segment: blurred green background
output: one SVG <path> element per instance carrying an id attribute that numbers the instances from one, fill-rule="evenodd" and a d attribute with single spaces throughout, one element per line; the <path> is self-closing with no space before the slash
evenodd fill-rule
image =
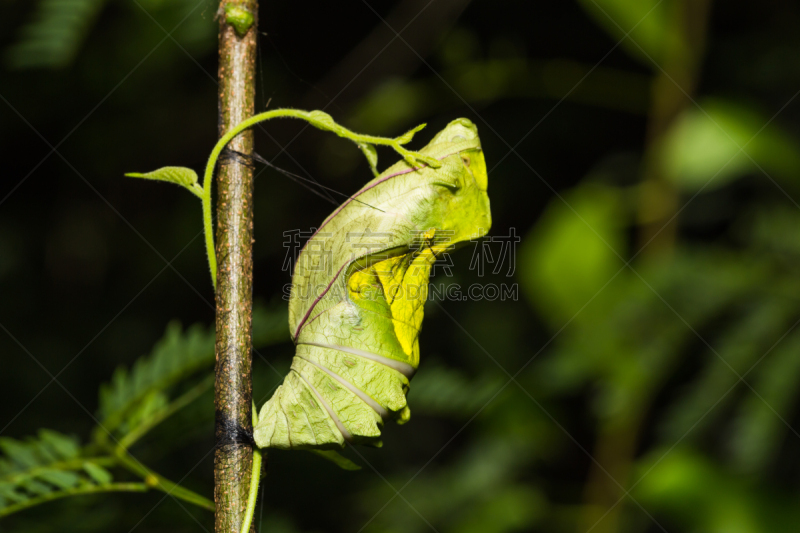
<path id="1" fill-rule="evenodd" d="M 800 523 L 800 327 L 800 68 L 800 5 L 795 1 L 625 0 L 513 1 L 403 0 L 396 2 L 261 2 L 257 107 L 320 108 L 353 130 L 391 136 L 426 121 L 416 147 L 457 116 L 469 117 L 479 127 L 490 175 L 494 237 L 521 236 L 512 253 L 493 240 L 455 252 L 452 278 L 440 274 L 433 283 L 516 287 L 518 297 L 429 303 L 421 343 L 423 363 L 410 391 L 411 423 L 386 426 L 383 449 L 345 450 L 363 470 L 349 473 L 306 453 L 271 453 L 255 525 L 272 532 L 717 532 L 721 533 L 794 532 Z M 175 187 L 124 179 L 122 174 L 176 164 L 201 169 L 216 137 L 216 2 L 205 0 L 6 0 L 1 6 L 0 135 L 3 156 L 0 186 L 0 446 L 5 452 L 44 426 L 89 443 L 105 408 L 97 388 L 153 348 L 170 322 L 214 324 L 197 200 Z M 255 398 L 264 401 L 288 367 L 292 352 L 285 326 L 285 230 L 310 229 L 332 210 L 331 204 L 270 169 L 258 168 L 255 204 L 255 292 L 262 308 L 259 353 L 254 358 Z M 211 531 L 212 514 L 150 492 L 66 498 L 0 520 L 1 531 Z M 256 133 L 257 152 L 281 167 L 349 195 L 370 178 L 369 168 L 349 142 L 282 120 Z M 213 408 L 209 391 L 131 448 L 134 455 L 163 474 L 210 498 L 212 493 Z M 170 387 L 185 387 L 208 375 L 214 359 L 206 356 Z M 383 169 L 395 156 L 381 151 Z"/>

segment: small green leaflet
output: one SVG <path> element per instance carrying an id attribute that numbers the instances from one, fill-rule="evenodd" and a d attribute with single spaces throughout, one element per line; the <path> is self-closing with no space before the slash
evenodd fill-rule
<path id="1" fill-rule="evenodd" d="M 380 174 L 377 168 L 378 158 L 377 150 L 374 145 L 369 144 L 359 142 L 361 143 L 357 143 L 359 148 L 362 152 L 368 161 L 371 170 L 376 177 Z"/>
<path id="2" fill-rule="evenodd" d="M 43 502 L 74 495 L 98 492 L 101 485 L 109 490 L 131 489 L 145 491 L 145 485 L 112 483 L 114 478 L 100 463 L 108 465 L 114 460 L 109 457 L 84 457 L 85 452 L 74 437 L 65 435 L 52 430 L 42 429 L 37 436 L 21 440 L 0 436 L 0 518 Z"/>
<path id="3" fill-rule="evenodd" d="M 91 462 L 86 462 L 82 465 L 84 470 L 97 484 L 109 484 L 112 480 L 112 476 L 107 470 L 96 464 Z"/>
<path id="4" fill-rule="evenodd" d="M 126 173 L 125 176 L 173 183 L 184 187 L 197 196 L 202 199 L 203 191 L 198 182 L 198 175 L 194 170 L 184 167 L 167 166 L 147 173 Z"/>

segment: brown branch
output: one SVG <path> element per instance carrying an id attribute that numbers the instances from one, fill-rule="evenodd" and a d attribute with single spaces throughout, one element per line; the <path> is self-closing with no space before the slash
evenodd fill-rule
<path id="1" fill-rule="evenodd" d="M 215 533 L 238 532 L 244 517 L 252 468 L 252 452 L 250 445 L 235 438 L 237 426 L 252 431 L 251 416 L 252 383 L 251 378 L 252 253 L 252 217 L 253 170 L 232 157 L 219 164 L 217 179 L 217 209 L 216 254 L 218 269 L 216 296 L 216 368 L 215 395 L 217 447 L 214 466 L 215 488 Z M 219 132 L 220 136 L 240 122 L 252 116 L 254 109 L 258 0 L 223 0 L 220 5 L 219 62 Z M 250 129 L 231 141 L 228 148 L 249 155 L 253 147 L 253 134 Z"/>
<path id="2" fill-rule="evenodd" d="M 658 59 L 661 68 L 657 67 L 651 90 L 651 108 L 649 113 L 639 206 L 639 246 L 643 248 L 645 256 L 653 256 L 663 252 L 672 252 L 677 236 L 677 222 L 674 218 L 679 208 L 679 194 L 676 186 L 665 177 L 663 172 L 664 162 L 659 150 L 660 143 L 683 112 L 694 105 L 692 100 L 697 83 L 704 52 L 707 26 L 712 0 L 680 0 L 671 5 L 671 13 L 681 37 L 679 45 L 665 48 L 664 57 Z"/>
<path id="3" fill-rule="evenodd" d="M 698 82 L 712 0 L 678 0 L 669 4 L 671 24 L 680 34 L 679 43 L 665 47 L 651 87 L 651 100 L 639 205 L 639 246 L 645 260 L 673 251 L 677 237 L 677 217 L 679 206 L 679 190 L 663 173 L 664 163 L 658 149 L 660 143 L 683 112 L 694 105 L 691 99 Z M 601 418 L 586 487 L 585 498 L 587 502 L 583 527 L 595 533 L 615 533 L 625 528 L 626 492 L 632 484 L 631 477 L 644 426 L 656 395 L 662 389 L 664 374 L 660 373 L 643 379 L 646 385 L 633 392 L 627 406 Z"/>

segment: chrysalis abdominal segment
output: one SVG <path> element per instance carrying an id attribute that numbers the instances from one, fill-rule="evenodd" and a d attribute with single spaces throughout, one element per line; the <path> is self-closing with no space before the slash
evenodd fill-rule
<path id="1" fill-rule="evenodd" d="M 291 449 L 323 449 L 343 446 L 346 441 L 379 446 L 382 424 L 388 418 L 403 424 L 411 416 L 406 399 L 410 380 L 419 365 L 419 336 L 431 269 L 438 256 L 459 243 L 485 235 L 491 224 L 485 163 L 475 125 L 464 118 L 447 125 L 420 153 L 441 163 L 437 168 L 400 161 L 375 178 L 330 215 L 302 249 L 295 268 L 289 305 L 290 329 L 297 348 L 290 373 L 262 409 L 253 435 L 259 447 Z"/>
<path id="2" fill-rule="evenodd" d="M 416 369 L 408 364 L 388 358 L 379 355 L 354 348 L 349 348 L 336 345 L 327 345 L 322 343 L 306 342 L 305 344 L 312 346 L 317 346 L 323 348 L 327 348 L 353 354 L 363 358 L 375 361 L 399 372 L 409 379 L 412 377 Z M 353 366 L 352 364 L 347 366 Z"/>
<path id="3" fill-rule="evenodd" d="M 348 389 L 370 407 L 385 420 L 389 415 L 388 411 L 374 400 L 352 384 L 337 374 L 318 363 L 308 359 L 302 356 L 298 356 L 315 366 L 326 373 Z"/>

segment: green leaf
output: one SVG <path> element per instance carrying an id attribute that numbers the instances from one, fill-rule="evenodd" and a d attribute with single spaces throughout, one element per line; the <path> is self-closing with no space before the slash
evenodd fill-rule
<path id="1" fill-rule="evenodd" d="M 716 100 L 701 101 L 701 109 L 693 107 L 677 119 L 663 140 L 660 153 L 666 177 L 687 191 L 713 190 L 749 173 L 760 173 L 762 168 L 774 177 L 794 180 L 800 168 L 800 144 L 773 125 L 764 128 L 769 119 L 738 104 Z"/>
<path id="2" fill-rule="evenodd" d="M 83 465 L 83 470 L 98 484 L 107 484 L 112 481 L 113 477 L 107 470 L 100 466 L 92 462 L 85 462 Z"/>
<path id="3" fill-rule="evenodd" d="M 378 156 L 377 150 L 374 145 L 372 145 L 365 143 L 358 143 L 358 146 L 367 159 L 374 176 L 378 176 L 379 172 L 377 168 Z"/>
<path id="4" fill-rule="evenodd" d="M 670 16 L 669 10 L 670 2 L 655 0 L 580 0 L 588 14 L 616 40 L 633 56 L 641 60 L 650 67 L 654 65 L 648 56 L 658 63 L 669 48 L 682 46 L 681 36 Z"/>
<path id="5" fill-rule="evenodd" d="M 144 423 L 168 407 L 173 388 L 189 379 L 194 379 L 199 370 L 212 370 L 214 359 L 214 330 L 200 325 L 194 325 L 184 331 L 176 321 L 168 325 L 165 335 L 155 346 L 151 353 L 138 359 L 131 368 L 119 367 L 115 372 L 110 382 L 100 386 L 98 417 L 103 426 L 95 431 L 95 439 L 103 440 L 107 438 L 106 429 L 118 435 L 125 434 Z M 285 307 L 276 305 L 268 307 L 256 305 L 253 312 L 253 347 L 261 347 L 288 340 Z"/>
<path id="6" fill-rule="evenodd" d="M 123 433 L 127 434 L 156 416 L 168 408 L 169 404 L 169 399 L 166 393 L 160 390 L 152 390 L 136 405 L 129 411 L 125 421 L 119 428 Z"/>
<path id="7" fill-rule="evenodd" d="M 797 261 L 800 256 L 800 234 L 797 230 L 800 225 L 800 212 L 792 205 L 773 206 L 769 209 L 753 211 L 752 222 L 744 230 L 744 237 L 752 243 L 754 252 L 760 255 L 766 253 L 775 257 L 779 256 L 791 258 L 792 261 Z"/>
<path id="8" fill-rule="evenodd" d="M 61 458 L 66 459 L 76 458 L 81 450 L 76 439 L 48 429 L 40 429 L 39 435 L 43 443 Z"/>
<path id="9" fill-rule="evenodd" d="M 3 453 L 0 457 L 0 516 L 40 503 L 69 495 L 82 488 L 90 489 L 98 484 L 105 484 L 111 482 L 111 475 L 96 463 L 80 459 L 80 447 L 74 438 L 49 430 L 42 429 L 37 438 L 30 438 L 23 440 L 4 438 L 0 441 L 0 447 Z"/>
<path id="10" fill-rule="evenodd" d="M 621 257 L 626 257 L 626 237 L 624 232 L 627 219 L 627 210 L 622 192 L 615 188 L 595 183 L 586 183 L 552 200 L 532 232 L 525 240 L 521 249 L 522 287 L 544 317 L 559 327 L 581 310 L 615 275 L 625 265 Z"/>
<path id="11" fill-rule="evenodd" d="M 125 176 L 173 183 L 184 187 L 197 196 L 202 198 L 203 191 L 198 182 L 198 176 L 196 172 L 189 168 L 168 166 L 146 173 L 126 173 Z"/>
<path id="12" fill-rule="evenodd" d="M 76 473 L 70 471 L 54 470 L 46 470 L 38 474 L 38 478 L 60 489 L 69 489 L 79 484 L 82 478 Z"/>
<path id="13" fill-rule="evenodd" d="M 39 481 L 33 478 L 28 477 L 19 484 L 20 487 L 32 495 L 37 496 L 45 494 L 51 492 L 51 486 L 45 483 Z"/>
<path id="14" fill-rule="evenodd" d="M 674 504 L 684 508 L 698 505 L 701 509 L 713 502 L 713 496 L 720 487 L 716 486 L 716 474 L 711 464 L 703 459 L 698 453 L 684 447 L 680 447 L 665 454 L 661 451 L 641 460 L 639 470 L 648 474 L 642 477 L 642 482 L 636 492 L 647 501 L 659 501 L 661 505 L 667 505 Z"/>
<path id="15" fill-rule="evenodd" d="M 410 142 L 413 138 L 415 134 L 425 128 L 427 124 L 423 123 L 410 130 L 401 136 L 397 137 L 398 144 L 406 144 Z"/>
<path id="16" fill-rule="evenodd" d="M 743 399 L 733 432 L 729 441 L 734 462 L 742 470 L 749 473 L 758 473 L 778 460 L 782 438 L 786 430 L 784 420 L 793 420 L 796 416 L 800 377 L 800 359 L 797 355 L 800 348 L 800 334 L 796 330 L 792 335 L 781 341 L 778 347 L 765 358 L 746 379 L 759 394 L 749 394 Z M 760 356 L 767 348 L 757 352 L 753 356 Z"/>
<path id="17" fill-rule="evenodd" d="M 150 355 L 139 358 L 130 370 L 120 366 L 115 372 L 110 383 L 100 386 L 98 417 L 105 430 L 116 431 L 131 417 L 135 418 L 142 404 L 153 400 L 153 394 L 168 389 L 202 368 L 208 368 L 213 364 L 214 350 L 214 333 L 212 329 L 196 325 L 184 331 L 176 321 L 167 326 L 166 335 L 157 343 Z M 97 435 L 104 435 L 99 430 Z"/>
<path id="18" fill-rule="evenodd" d="M 430 89 L 431 83 L 425 81 L 391 78 L 377 86 L 371 93 L 357 103 L 353 109 L 351 121 L 360 128 L 365 130 L 386 133 L 395 131 L 399 128 L 413 122 L 417 117 L 424 116 L 426 111 L 434 112 L 432 102 L 437 101 L 434 92 Z M 460 87 L 459 92 L 465 90 Z"/>
<path id="19" fill-rule="evenodd" d="M 4 507 L 6 502 L 11 503 L 19 502 L 27 499 L 25 495 L 16 490 L 16 485 L 9 483 L 0 482 L 0 508 Z"/>
<path id="20" fill-rule="evenodd" d="M 669 516 L 678 531 L 736 532 L 745 533 L 793 533 L 800 518 L 794 495 L 790 491 L 780 490 L 773 484 L 764 485 L 752 482 L 751 478 L 735 475 L 695 449 L 665 447 L 655 450 L 638 465 L 636 478 L 642 480 L 632 495 L 659 516 Z"/>
<path id="21" fill-rule="evenodd" d="M 19 34 L 18 40 L 7 49 L 5 60 L 13 68 L 62 68 L 71 64 L 106 0 L 40 0 L 37 4 L 32 20 L 23 26 Z"/>
<path id="22" fill-rule="evenodd" d="M 25 472 L 55 463 L 67 461 L 73 459 L 77 456 L 78 444 L 74 438 L 63 435 L 50 430 L 40 430 L 39 438 L 32 438 L 22 441 L 6 437 L 0 438 L 0 449 L 4 453 L 0 458 L 0 480 L 25 477 Z"/>
<path id="23" fill-rule="evenodd" d="M 0 448 L 7 458 L 11 460 L 19 469 L 30 468 L 37 466 L 40 462 L 37 456 L 37 445 L 29 445 L 11 438 L 0 438 Z"/>

